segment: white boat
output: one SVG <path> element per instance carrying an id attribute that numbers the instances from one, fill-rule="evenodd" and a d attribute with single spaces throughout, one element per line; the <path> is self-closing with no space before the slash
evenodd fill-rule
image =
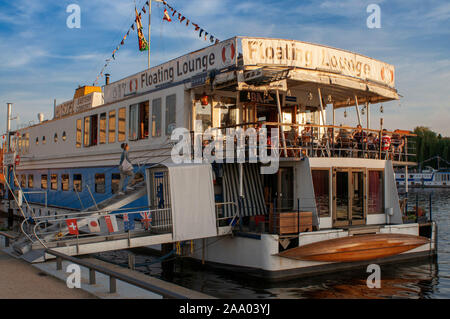
<path id="1" fill-rule="evenodd" d="M 9 133 L 12 148 L 4 157 L 4 166 L 20 158 L 10 177 L 9 185 L 16 190 L 18 206 L 14 209 L 15 214 L 31 217 L 38 227 L 24 225 L 25 239 L 15 248 L 31 261 L 42 261 L 52 256 L 44 253 L 37 257 L 29 253 L 46 247 L 72 255 L 150 245 L 183 243 L 177 250 L 195 260 L 272 279 L 280 279 L 339 270 L 375 262 L 379 263 L 433 256 L 436 252 L 436 223 L 403 223 L 393 166 L 411 165 L 412 154 L 385 152 L 381 135 L 394 135 L 370 124 L 370 105 L 398 99 L 394 66 L 356 53 L 301 41 L 250 37 L 234 37 L 99 87 L 78 87 L 73 99 L 55 106 L 54 117 Z M 241 129 L 257 128 L 273 128 L 271 152 L 263 158 L 266 147 L 258 149 L 256 162 L 250 162 L 248 155 L 251 149 L 243 139 L 245 163 L 236 163 L 239 153 L 232 152 L 229 159 L 234 163 L 175 164 L 171 155 L 176 141 L 170 139 L 175 128 L 185 128 L 189 136 L 206 138 L 205 131 L 212 128 L 213 134 Z M 359 260 L 356 254 L 351 263 L 292 259 L 280 255 L 283 251 L 321 241 L 352 236 L 356 242 L 361 234 L 405 234 L 428 239 L 416 247 L 376 260 Z M 144 176 L 146 182 L 118 196 L 120 144 L 129 143 L 131 160 Z M 362 136 L 372 134 L 374 143 L 346 135 L 344 131 L 356 132 L 356 128 L 335 125 L 334 109 L 355 107 L 357 116 L 355 123 L 362 123 L 362 105 L 367 117 Z M 130 217 L 141 220 L 143 210 L 153 215 L 150 227 L 139 227 L 127 232 L 119 217 L 119 231 L 110 234 L 101 218 L 110 213 L 135 213 Z M 90 233 L 85 217 L 93 215 L 100 219 L 102 231 L 98 234 Z M 70 219 L 77 219 L 81 235 L 70 235 L 65 224 Z M 270 174 L 261 174 L 262 168 L 280 167 Z M 63 226 L 61 231 L 44 227 L 48 223 Z M 277 140 L 275 132 L 279 133 L 279 159 L 275 157 Z M 399 137 L 405 142 L 412 141 L 406 132 Z M 325 125 L 328 112 L 332 117 L 332 125 Z M 266 142 L 264 135 L 258 135 L 258 142 Z M 234 136 L 226 140 L 234 146 Z"/>
<path id="2" fill-rule="evenodd" d="M 408 173 L 402 172 L 395 173 L 396 181 L 399 186 L 405 186 L 406 175 L 408 175 L 408 185 L 412 187 L 450 187 L 450 171 L 438 170 L 429 167 L 419 172 L 412 172 Z"/>

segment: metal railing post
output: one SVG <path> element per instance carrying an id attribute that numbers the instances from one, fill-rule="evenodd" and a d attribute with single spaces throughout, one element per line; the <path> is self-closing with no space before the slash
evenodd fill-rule
<path id="1" fill-rule="evenodd" d="M 112 293 L 116 293 L 117 291 L 116 278 L 112 276 L 110 276 L 110 291 L 108 292 Z"/>
<path id="2" fill-rule="evenodd" d="M 57 268 L 55 269 L 59 270 L 62 270 L 62 258 L 58 256 L 57 256 L 56 260 L 56 264 Z"/>
<path id="3" fill-rule="evenodd" d="M 430 193 L 429 198 L 429 213 L 430 221 L 432 221 L 432 193 Z"/>
<path id="4" fill-rule="evenodd" d="M 95 270 L 90 268 L 89 271 L 89 284 L 91 285 L 95 285 L 96 283 L 96 277 Z"/>

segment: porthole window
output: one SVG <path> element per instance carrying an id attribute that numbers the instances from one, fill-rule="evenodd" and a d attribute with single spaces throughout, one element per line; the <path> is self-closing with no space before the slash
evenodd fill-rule
<path id="1" fill-rule="evenodd" d="M 42 144 L 46 144 L 46 140 L 44 135 L 42 138 Z"/>
<path id="2" fill-rule="evenodd" d="M 36 138 L 36 142 L 35 142 L 37 146 L 39 144 L 39 140 L 37 136 Z"/>
<path id="3" fill-rule="evenodd" d="M 54 142 L 56 143 L 58 141 L 58 137 L 56 132 L 54 135 Z"/>
<path id="4" fill-rule="evenodd" d="M 62 140 L 65 141 L 66 141 L 67 138 L 65 130 L 62 135 Z"/>

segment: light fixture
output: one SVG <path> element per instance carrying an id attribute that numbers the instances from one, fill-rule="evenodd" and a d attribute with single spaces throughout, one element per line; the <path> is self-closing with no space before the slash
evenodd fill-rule
<path id="1" fill-rule="evenodd" d="M 206 94 L 205 92 L 204 92 L 200 99 L 202 107 L 203 106 L 205 106 L 209 104 L 209 98 Z"/>
<path id="2" fill-rule="evenodd" d="M 383 105 L 381 105 L 380 108 L 380 113 L 383 113 L 384 112 Z"/>
<path id="3" fill-rule="evenodd" d="M 333 102 L 332 101 L 332 96 L 330 95 L 329 94 L 327 98 L 329 103 Z"/>
<path id="4" fill-rule="evenodd" d="M 311 101 L 313 99 L 313 95 L 312 92 L 309 92 L 308 95 L 308 99 Z"/>

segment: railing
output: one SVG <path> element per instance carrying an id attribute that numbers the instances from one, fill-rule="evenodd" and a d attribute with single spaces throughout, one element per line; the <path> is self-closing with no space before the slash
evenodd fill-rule
<path id="1" fill-rule="evenodd" d="M 5 247 L 9 247 L 10 243 L 10 240 L 12 240 L 16 238 L 16 237 L 10 234 L 0 231 L 0 236 L 3 236 L 5 239 Z"/>
<path id="2" fill-rule="evenodd" d="M 170 233 L 172 229 L 171 208 L 140 211 L 129 211 L 134 208 L 115 209 L 111 214 L 106 211 L 77 212 L 51 216 L 40 216 L 33 219 L 32 237 L 41 243 L 43 247 L 48 248 L 49 244 L 57 242 L 76 240 L 76 245 L 83 241 L 83 239 L 95 236 L 97 238 L 105 238 L 113 236 L 126 236 L 130 237 L 135 234 L 144 232 L 157 233 Z M 126 215 L 134 227 L 126 227 L 123 221 L 123 227 L 117 223 L 119 229 L 114 232 L 105 231 L 91 232 L 88 225 L 89 220 L 97 220 L 100 226 L 100 220 L 108 216 L 113 216 L 123 220 Z M 74 219 L 77 223 L 78 234 L 69 234 L 67 222 Z M 24 224 L 31 221 L 24 220 L 21 225 L 24 230 Z M 140 213 L 148 213 L 146 220 Z M 136 220 L 134 214 L 139 214 L 141 217 Z"/>
<path id="3" fill-rule="evenodd" d="M 416 161 L 415 134 L 406 133 L 402 131 L 391 131 L 342 126 L 269 122 L 252 122 L 216 128 L 211 131 L 221 132 L 224 145 L 223 148 L 225 154 L 226 147 L 226 129 L 239 128 L 256 128 L 256 133 L 259 134 L 259 129 L 263 124 L 267 129 L 267 140 L 268 148 L 270 148 L 270 138 L 271 128 L 279 128 L 279 147 L 280 157 L 348 157 L 374 159 L 388 159 L 400 162 L 409 162 Z M 245 144 L 246 157 L 248 158 L 249 143 L 249 139 L 246 135 Z M 236 153 L 237 138 L 233 137 L 235 140 L 235 151 Z M 203 141 L 203 149 L 209 142 Z M 281 134 L 281 127 L 283 127 L 284 137 Z M 191 137 L 194 142 L 194 134 L 192 133 Z M 194 149 L 192 154 L 196 154 Z"/>
<path id="4" fill-rule="evenodd" d="M 187 297 L 165 289 L 137 279 L 95 264 L 70 256 L 64 254 L 50 249 L 45 249 L 46 253 L 56 257 L 56 270 L 62 270 L 62 261 L 65 260 L 78 265 L 85 267 L 89 269 L 89 285 L 96 285 L 96 272 L 98 272 L 109 276 L 109 293 L 117 293 L 117 288 L 116 279 L 140 288 L 144 289 L 156 294 L 160 295 L 164 298 L 175 299 L 188 299 Z"/>
<path id="5" fill-rule="evenodd" d="M 226 217 L 224 213 L 224 206 L 235 206 L 237 209 L 238 207 L 237 203 L 233 202 L 223 202 L 221 203 L 217 203 L 215 204 L 216 210 L 216 223 L 217 227 L 234 225 L 233 224 L 237 217 L 237 214 L 231 217 Z"/>

